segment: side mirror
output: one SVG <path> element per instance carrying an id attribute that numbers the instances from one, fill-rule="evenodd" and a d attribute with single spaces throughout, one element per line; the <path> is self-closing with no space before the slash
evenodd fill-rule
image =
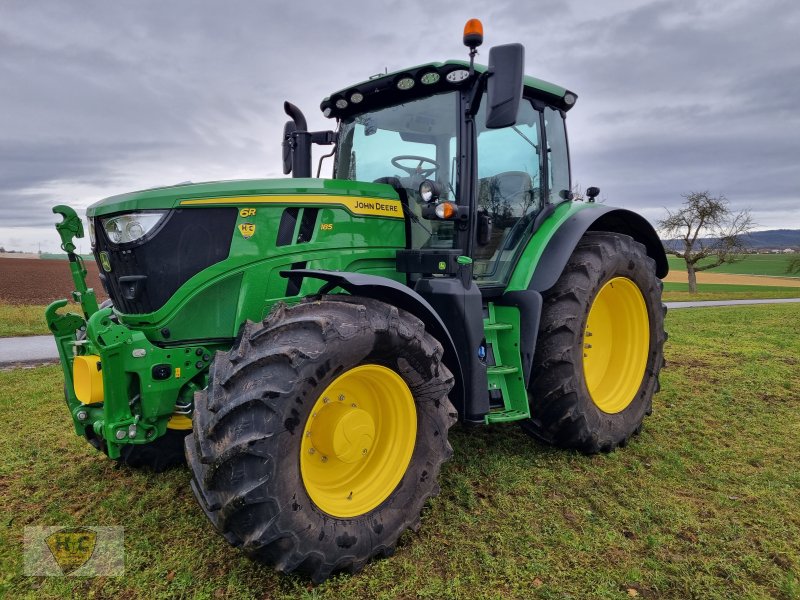
<path id="1" fill-rule="evenodd" d="M 515 125 L 522 94 L 524 71 L 524 47 L 518 43 L 492 47 L 489 54 L 489 75 L 488 79 L 486 129 L 494 129 Z"/>
<path id="2" fill-rule="evenodd" d="M 476 230 L 477 238 L 477 244 L 480 246 L 484 246 L 488 245 L 491 239 L 492 231 L 492 218 L 488 212 L 482 210 L 478 212 L 477 231 Z"/>
<path id="3" fill-rule="evenodd" d="M 283 174 L 287 174 L 291 173 L 293 164 L 293 147 L 292 134 L 297 130 L 295 123 L 292 121 L 288 121 L 284 124 L 282 147 Z"/>

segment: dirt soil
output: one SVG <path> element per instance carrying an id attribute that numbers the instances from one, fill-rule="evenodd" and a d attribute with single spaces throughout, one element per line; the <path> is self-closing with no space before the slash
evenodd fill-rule
<path id="1" fill-rule="evenodd" d="M 731 274 L 707 272 L 698 272 L 696 281 L 700 284 L 721 284 L 766 286 L 791 287 L 796 287 L 800 288 L 800 279 L 796 278 L 785 278 L 768 276 Z M 684 271 L 678 271 L 672 270 L 664 280 L 665 282 L 687 283 L 687 273 Z"/>
<path id="2" fill-rule="evenodd" d="M 70 266 L 68 260 L 27 260 L 0 257 L 0 301 L 9 304 L 25 304 L 44 305 L 59 299 L 70 299 L 74 286 L 71 275 Z M 87 261 L 87 285 L 94 288 L 100 302 L 107 297 L 99 280 L 97 264 Z"/>

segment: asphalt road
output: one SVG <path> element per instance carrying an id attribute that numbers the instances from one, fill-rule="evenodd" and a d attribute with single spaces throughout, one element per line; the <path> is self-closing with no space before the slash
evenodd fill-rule
<path id="1" fill-rule="evenodd" d="M 19 366 L 32 366 L 58 362 L 58 355 L 54 337 L 47 336 L 14 337 L 0 338 L 0 368 L 7 368 Z M 800 298 L 792 298 L 788 299 L 738 300 L 716 301 L 681 302 L 665 302 L 669 310 L 679 309 L 747 305 L 794 303 L 800 302 Z"/>
<path id="2" fill-rule="evenodd" d="M 695 308 L 710 307 L 729 306 L 746 305 L 769 304 L 794 303 L 800 302 L 800 298 L 786 298 L 784 299 L 759 299 L 737 300 L 704 301 L 688 302 L 666 302 L 667 309 Z"/>
<path id="3" fill-rule="evenodd" d="M 42 336 L 14 337 L 0 338 L 0 367 L 21 366 L 31 366 L 39 364 L 58 362 L 58 352 L 54 337 L 50 335 Z"/>

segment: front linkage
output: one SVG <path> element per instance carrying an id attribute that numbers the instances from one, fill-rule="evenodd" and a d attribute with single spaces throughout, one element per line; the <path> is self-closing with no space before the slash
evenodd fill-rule
<path id="1" fill-rule="evenodd" d="M 67 253 L 75 288 L 71 298 L 81 306 L 83 315 L 57 312 L 69 303 L 65 298 L 48 305 L 45 315 L 49 327 L 55 338 L 65 379 L 65 396 L 77 435 L 85 436 L 113 459 L 118 459 L 126 445 L 149 444 L 166 433 L 167 429 L 190 431 L 193 394 L 207 385 L 207 373 L 214 349 L 198 345 L 164 348 L 151 344 L 142 332 L 130 329 L 119 322 L 112 308 L 99 306 L 93 289 L 87 287 L 86 280 L 87 271 L 82 259 L 75 251 L 74 238 L 82 238 L 84 234 L 81 221 L 73 209 L 64 205 L 53 207 L 53 212 L 64 217 L 56 226 L 62 241 L 61 247 Z"/>

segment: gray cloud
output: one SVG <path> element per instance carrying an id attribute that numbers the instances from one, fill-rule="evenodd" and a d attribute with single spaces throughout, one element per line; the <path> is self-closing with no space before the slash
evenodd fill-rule
<path id="1" fill-rule="evenodd" d="M 797 39 L 800 9 L 792 0 L 769 0 L 760 3 L 691 1 L 615 2 L 502 0 L 494 3 L 446 0 L 432 8 L 420 0 L 363 3 L 243 2 L 235 6 L 209 1 L 84 2 L 79 4 L 14 1 L 0 4 L 0 245 L 27 227 L 43 225 L 42 239 L 56 246 L 49 206 L 67 201 L 81 208 L 107 195 L 186 180 L 278 176 L 284 98 L 303 107 L 313 128 L 331 127 L 318 111 L 319 101 L 329 93 L 375 73 L 430 61 L 467 56 L 459 41 L 462 24 L 470 16 L 484 19 L 487 46 L 519 40 L 527 46 L 527 72 L 575 90 L 581 98 L 569 117 L 574 178 L 584 186 L 599 184 L 608 202 L 626 205 L 656 220 L 664 206 L 677 206 L 682 192 L 701 188 L 725 193 L 736 208 L 753 207 L 762 225 L 800 227 L 800 212 L 796 207 L 800 152 L 800 43 Z M 28 249 L 39 241 L 28 236 Z"/>

